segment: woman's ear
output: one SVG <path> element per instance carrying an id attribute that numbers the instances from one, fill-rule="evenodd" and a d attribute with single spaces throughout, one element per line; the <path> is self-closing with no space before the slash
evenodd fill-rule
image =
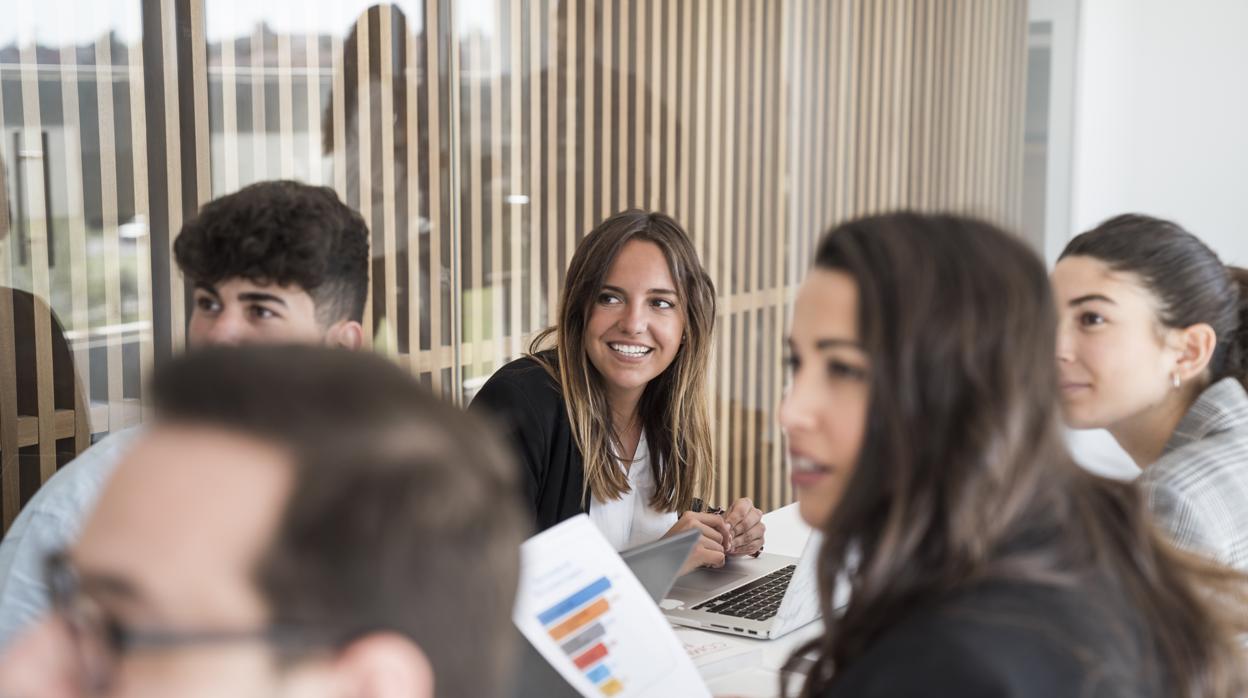
<path id="1" fill-rule="evenodd" d="M 1174 372 L 1183 383 L 1189 383 L 1199 378 L 1207 369 L 1216 349 L 1218 339 L 1216 333 L 1208 323 L 1198 323 L 1178 331 L 1177 341 L 1178 357 Z"/>

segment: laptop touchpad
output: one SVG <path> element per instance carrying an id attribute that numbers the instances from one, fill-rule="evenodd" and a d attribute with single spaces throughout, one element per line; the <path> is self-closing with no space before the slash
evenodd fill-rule
<path id="1" fill-rule="evenodd" d="M 738 572 L 722 570 L 697 570 L 677 579 L 675 588 L 705 592 L 709 592 L 719 588 L 752 577 L 752 572 Z"/>

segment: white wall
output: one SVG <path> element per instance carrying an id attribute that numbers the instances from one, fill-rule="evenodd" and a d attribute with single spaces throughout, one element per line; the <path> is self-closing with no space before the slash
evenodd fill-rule
<path id="1" fill-rule="evenodd" d="M 1081 1 L 1076 70 L 1070 235 L 1086 230 L 1114 214 L 1131 211 L 1173 219 L 1210 244 L 1226 262 L 1248 265 L 1248 0 L 1085 0 Z M 1129 472 L 1131 463 L 1104 431 L 1077 434 L 1074 451 L 1087 465 L 1099 470 Z M 1051 262 L 1066 241 L 1058 239 L 1046 245 Z"/>
<path id="2" fill-rule="evenodd" d="M 1228 262 L 1248 264 L 1248 0 L 1084 0 L 1081 4 L 1075 107 L 1075 144 L 1073 157 L 1072 232 L 1088 229 L 1111 215 L 1132 210 L 1174 219 L 1210 244 Z"/>

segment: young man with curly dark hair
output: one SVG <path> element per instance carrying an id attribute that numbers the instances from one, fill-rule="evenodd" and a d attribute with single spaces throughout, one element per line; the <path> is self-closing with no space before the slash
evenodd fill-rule
<path id="1" fill-rule="evenodd" d="M 193 304 L 187 329 L 187 347 L 261 343 L 321 344 L 355 350 L 363 345 L 362 319 L 368 290 L 369 232 L 361 216 L 341 202 L 333 190 L 285 180 L 256 183 L 206 204 L 198 216 L 186 222 L 174 244 L 175 258 L 188 286 L 193 288 Z M 44 557 L 72 542 L 108 478 L 141 426 L 118 431 L 83 452 L 49 479 L 24 508 L 0 544 L 0 647 L 47 608 L 48 596 L 43 580 Z"/>

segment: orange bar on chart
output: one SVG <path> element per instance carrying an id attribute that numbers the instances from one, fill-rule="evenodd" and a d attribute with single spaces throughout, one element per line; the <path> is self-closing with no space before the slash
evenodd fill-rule
<path id="1" fill-rule="evenodd" d="M 605 613 L 609 608 L 606 599 L 601 598 L 580 611 L 549 631 L 550 636 L 557 641 L 559 641 Z"/>
<path id="2" fill-rule="evenodd" d="M 614 696 L 623 690 L 623 685 L 618 680 L 613 678 L 599 687 L 606 696 Z"/>

